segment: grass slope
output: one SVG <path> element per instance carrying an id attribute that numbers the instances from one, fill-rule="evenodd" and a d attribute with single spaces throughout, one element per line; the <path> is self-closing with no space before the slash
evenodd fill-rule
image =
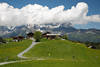
<path id="1" fill-rule="evenodd" d="M 53 59 L 51 58 L 56 59 L 64 59 L 69 60 L 67 59 L 72 60 L 73 60 L 73 55 L 75 58 L 76 59 L 81 61 L 84 60 L 82 61 L 88 60 L 90 59 L 88 58 L 93 59 L 92 57 L 96 57 L 96 55 L 99 59 L 100 57 L 100 51 L 98 50 L 89 49 L 86 47 L 85 46 L 85 45 L 78 43 L 74 43 L 70 41 L 55 40 L 50 40 L 52 41 L 48 41 L 40 43 L 36 45 L 35 46 L 35 47 L 28 52 L 24 54 L 24 56 L 31 57 L 46 58 L 48 58 Z"/>
<path id="2" fill-rule="evenodd" d="M 32 40 L 24 40 L 20 42 L 10 42 L 6 44 L 0 44 L 0 62 L 8 61 L 12 61 L 20 59 L 17 57 L 18 52 L 19 53 L 28 47 L 32 42 Z"/>
<path id="3" fill-rule="evenodd" d="M 34 61 L 30 61 L 17 63 L 9 64 L 1 66 L 0 67 L 100 67 L 100 64 L 99 64 L 95 63 L 97 64 L 92 63 L 91 65 L 91 63 L 81 62 L 70 61 L 66 61 L 62 60 L 63 61 L 53 60 L 38 60 Z"/>
<path id="4" fill-rule="evenodd" d="M 0 67 L 81 67 L 79 66 L 84 67 L 99 67 L 100 65 L 100 50 L 97 50 L 89 49 L 82 44 L 78 43 L 74 43 L 69 41 L 55 40 L 53 40 L 44 42 L 38 44 L 28 52 L 23 55 L 29 57 L 42 58 L 46 60 L 37 60 L 25 62 L 19 63 L 10 64 L 2 66 Z"/>

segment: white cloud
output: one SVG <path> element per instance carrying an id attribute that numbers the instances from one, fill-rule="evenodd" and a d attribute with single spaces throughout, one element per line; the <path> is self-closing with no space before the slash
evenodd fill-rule
<path id="1" fill-rule="evenodd" d="M 64 6 L 60 6 L 50 9 L 46 6 L 42 6 L 37 4 L 31 5 L 32 4 L 27 5 L 24 7 L 20 9 L 19 8 L 15 8 L 6 3 L 0 3 L 0 26 L 15 26 L 20 25 L 31 24 L 35 24 L 50 23 L 64 23 L 71 22 L 73 24 L 85 24 L 89 22 L 100 22 L 100 15 L 97 15 L 87 16 L 88 10 L 88 5 L 86 3 L 82 2 L 78 3 L 76 6 L 72 6 L 72 8 L 67 10 L 64 10 Z"/>

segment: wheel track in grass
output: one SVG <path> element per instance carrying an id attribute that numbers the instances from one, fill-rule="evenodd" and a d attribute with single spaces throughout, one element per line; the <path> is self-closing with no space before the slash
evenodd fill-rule
<path id="1" fill-rule="evenodd" d="M 15 61 L 3 62 L 0 63 L 0 65 L 11 64 L 12 63 L 21 62 L 28 61 L 32 61 L 32 59 L 30 60 L 27 59 L 29 57 L 24 57 L 23 54 L 27 52 L 37 44 L 39 42 L 34 42 L 34 39 L 32 38 L 33 41 L 31 45 L 26 49 L 18 54 L 17 57 L 24 59 L 26 59 L 28 60 L 23 60 Z"/>
<path id="2" fill-rule="evenodd" d="M 32 42 L 32 44 L 26 49 L 22 52 L 17 55 L 19 58 L 22 58 L 25 59 L 29 57 L 24 57 L 23 54 L 27 52 L 37 44 L 37 42 Z"/>

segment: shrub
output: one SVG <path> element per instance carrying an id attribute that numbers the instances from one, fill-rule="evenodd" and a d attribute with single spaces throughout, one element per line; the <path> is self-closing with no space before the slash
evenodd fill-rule
<path id="1" fill-rule="evenodd" d="M 0 39 L 0 43 L 6 43 L 6 42 L 1 36 Z"/>
<path id="2" fill-rule="evenodd" d="M 68 39 L 67 34 L 66 34 L 61 37 L 66 40 Z"/>
<path id="3" fill-rule="evenodd" d="M 36 31 L 34 34 L 34 38 L 36 39 L 36 42 L 40 42 L 40 41 L 42 37 L 42 33 L 40 31 Z"/>

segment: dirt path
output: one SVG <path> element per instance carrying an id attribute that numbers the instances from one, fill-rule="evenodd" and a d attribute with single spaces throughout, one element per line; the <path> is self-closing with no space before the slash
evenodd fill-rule
<path id="1" fill-rule="evenodd" d="M 11 64 L 11 63 L 22 62 L 29 61 L 33 61 L 31 60 L 20 60 L 18 61 L 14 61 L 4 62 L 0 63 L 0 65 Z"/>
<path id="2" fill-rule="evenodd" d="M 19 58 L 26 58 L 28 57 L 24 57 L 23 54 L 27 52 L 38 43 L 36 42 L 32 42 L 32 44 L 26 49 L 22 52 L 17 55 Z"/>
<path id="3" fill-rule="evenodd" d="M 24 57 L 23 54 L 27 52 L 37 44 L 37 42 L 32 42 L 32 44 L 26 49 L 17 55 L 19 58 L 26 58 L 28 57 Z M 14 61 L 4 62 L 0 63 L 0 65 L 3 65 L 13 63 L 20 62 L 29 61 L 33 61 L 31 60 L 20 60 L 18 61 Z M 34 40 L 33 38 L 32 40 Z"/>

